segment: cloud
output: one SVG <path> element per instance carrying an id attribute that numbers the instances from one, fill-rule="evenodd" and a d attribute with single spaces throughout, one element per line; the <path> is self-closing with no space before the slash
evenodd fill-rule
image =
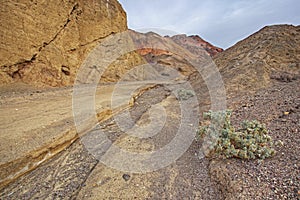
<path id="1" fill-rule="evenodd" d="M 120 1 L 127 13 L 128 18 L 129 28 L 137 30 L 144 28 L 154 28 L 171 30 L 178 33 L 197 34 L 212 43 L 223 48 L 227 48 L 242 39 L 263 27 L 267 25 L 282 23 L 298 25 L 300 21 L 300 15 L 298 9 L 300 6 L 300 1 L 296 0 L 254 0 L 250 1 L 246 0 L 191 0 L 187 1 L 179 0 L 138 0 L 120 0 Z"/>

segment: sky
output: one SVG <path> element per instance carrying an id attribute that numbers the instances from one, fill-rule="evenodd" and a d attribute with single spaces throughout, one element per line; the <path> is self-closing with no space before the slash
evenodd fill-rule
<path id="1" fill-rule="evenodd" d="M 128 26 L 131 29 L 142 32 L 154 31 L 162 35 L 171 35 L 178 34 L 197 35 L 216 46 L 221 47 L 225 49 L 231 46 L 267 25 L 280 24 L 287 24 L 300 25 L 300 0 L 119 0 L 127 14 Z"/>

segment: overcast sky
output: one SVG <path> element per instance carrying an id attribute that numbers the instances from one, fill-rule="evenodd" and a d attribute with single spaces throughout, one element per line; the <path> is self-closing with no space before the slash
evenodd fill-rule
<path id="1" fill-rule="evenodd" d="M 300 0 L 119 0 L 127 14 L 128 24 L 129 28 L 134 30 L 153 29 L 161 34 L 166 34 L 160 29 L 168 30 L 172 33 L 184 33 L 190 35 L 196 34 L 215 45 L 226 49 L 234 44 L 238 41 L 257 31 L 266 25 L 277 24 L 290 24 L 299 25 L 300 21 Z"/>

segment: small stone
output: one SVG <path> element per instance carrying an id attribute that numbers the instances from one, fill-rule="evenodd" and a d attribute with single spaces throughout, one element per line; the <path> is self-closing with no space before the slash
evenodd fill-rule
<path id="1" fill-rule="evenodd" d="M 288 112 L 284 112 L 284 115 L 288 115 L 290 113 Z"/>
<path id="2" fill-rule="evenodd" d="M 130 175 L 126 174 L 123 174 L 122 178 L 126 181 L 128 181 L 130 179 Z"/>
<path id="3" fill-rule="evenodd" d="M 279 140 L 275 142 L 275 145 L 282 146 L 285 144 L 280 140 Z"/>

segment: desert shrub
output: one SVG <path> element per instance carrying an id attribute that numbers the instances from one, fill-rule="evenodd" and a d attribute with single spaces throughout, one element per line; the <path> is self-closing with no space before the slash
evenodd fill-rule
<path id="1" fill-rule="evenodd" d="M 210 151 L 218 155 L 224 156 L 228 158 L 234 157 L 244 159 L 264 159 L 274 155 L 275 153 L 273 146 L 272 138 L 268 135 L 268 131 L 265 125 L 255 120 L 253 121 L 244 121 L 237 131 L 230 123 L 231 111 L 227 111 L 221 112 L 211 112 L 204 113 L 204 119 L 208 121 L 206 126 L 201 126 L 198 131 L 199 135 L 203 138 L 204 136 L 208 140 L 210 140 Z"/>
<path id="2" fill-rule="evenodd" d="M 187 100 L 192 97 L 195 96 L 195 92 L 191 90 L 181 89 L 179 89 L 177 93 L 178 95 L 178 99 L 181 100 Z"/>

